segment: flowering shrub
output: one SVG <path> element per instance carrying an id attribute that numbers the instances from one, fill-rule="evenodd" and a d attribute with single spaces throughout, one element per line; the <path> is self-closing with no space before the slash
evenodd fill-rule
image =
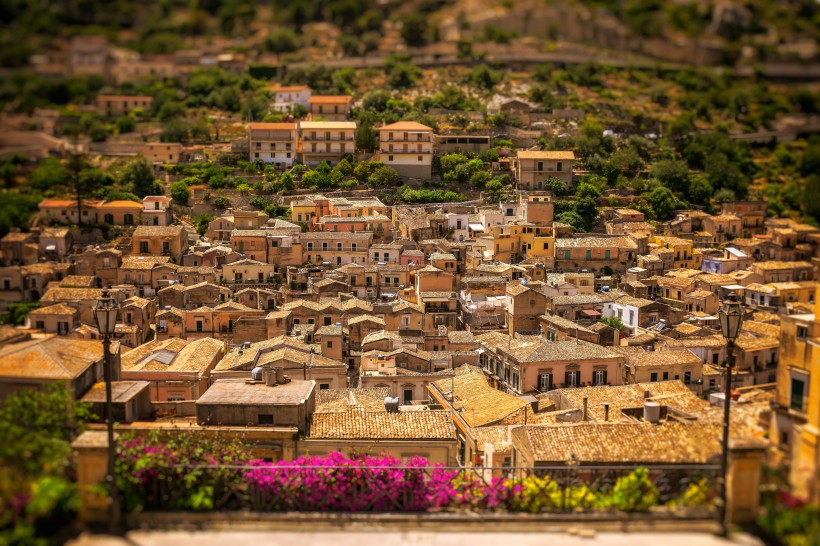
<path id="1" fill-rule="evenodd" d="M 156 435 L 125 436 L 121 439 L 117 463 L 118 483 L 124 495 L 126 510 L 160 509 L 183 510 L 242 509 L 265 511 L 368 512 L 503 511 L 539 513 L 543 512 L 601 510 L 646 511 L 659 503 L 659 494 L 646 469 L 640 468 L 619 477 L 609 491 L 600 490 L 583 481 L 563 486 L 555 477 L 532 475 L 522 478 L 491 476 L 489 470 L 444 468 L 417 456 L 404 462 L 389 456 L 374 457 L 368 455 L 348 457 L 338 452 L 322 457 L 301 457 L 291 461 L 268 462 L 252 458 L 238 441 L 226 443 L 200 435 L 191 434 L 162 442 Z M 691 490 L 678 506 L 698 505 L 702 499 Z M 707 488 L 707 483 L 700 481 L 699 487 Z"/>

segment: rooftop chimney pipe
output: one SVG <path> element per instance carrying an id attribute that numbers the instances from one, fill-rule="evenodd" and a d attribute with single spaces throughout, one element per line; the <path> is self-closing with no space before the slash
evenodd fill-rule
<path id="1" fill-rule="evenodd" d="M 588 397 L 584 397 L 583 400 L 583 421 L 587 422 L 588 418 Z"/>
<path id="2" fill-rule="evenodd" d="M 604 421 L 607 422 L 609 421 L 609 413 L 610 405 L 609 403 L 605 403 L 603 404 L 604 408 Z"/>
<path id="3" fill-rule="evenodd" d="M 275 372 L 275 384 L 282 384 L 285 382 L 284 379 L 284 368 L 280 366 L 278 366 L 274 368 Z"/>

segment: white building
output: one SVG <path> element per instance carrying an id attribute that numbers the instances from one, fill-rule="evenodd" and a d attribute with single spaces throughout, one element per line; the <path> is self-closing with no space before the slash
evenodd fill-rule
<path id="1" fill-rule="evenodd" d="M 295 106 L 299 105 L 303 106 L 306 110 L 310 109 L 310 100 L 312 91 L 310 87 L 306 86 L 283 86 L 274 89 L 274 100 L 273 109 L 276 111 L 285 112 L 292 111 Z"/>
<path id="2" fill-rule="evenodd" d="M 248 124 L 248 130 L 250 161 L 261 160 L 279 167 L 292 167 L 296 154 L 298 140 L 296 123 L 265 123 L 257 122 Z"/>
<path id="3" fill-rule="evenodd" d="M 380 149 L 380 158 L 383 163 L 393 167 L 401 177 L 428 179 L 431 177 L 432 169 L 433 145 L 433 128 L 409 120 L 395 123 L 383 126 L 379 129 Z"/>

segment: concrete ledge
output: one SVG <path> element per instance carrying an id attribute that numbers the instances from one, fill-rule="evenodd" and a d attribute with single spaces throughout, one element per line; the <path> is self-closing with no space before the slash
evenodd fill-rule
<path id="1" fill-rule="evenodd" d="M 387 513 L 314 513 L 292 512 L 146 512 L 126 517 L 130 529 L 159 529 L 227 531 L 286 531 L 303 530 L 307 532 L 340 531 L 362 531 L 366 532 L 436 530 L 482 532 L 543 532 L 566 533 L 579 528 L 594 530 L 598 532 L 666 532 L 716 533 L 720 529 L 715 520 L 702 517 L 675 517 L 654 513 L 630 514 L 622 513 L 560 514 L 428 513 L 422 514 Z"/>

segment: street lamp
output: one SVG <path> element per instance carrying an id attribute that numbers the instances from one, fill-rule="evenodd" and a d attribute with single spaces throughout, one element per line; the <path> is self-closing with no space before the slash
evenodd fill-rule
<path id="1" fill-rule="evenodd" d="M 102 337 L 103 349 L 104 378 L 106 390 L 106 399 L 105 406 L 107 430 L 108 462 L 106 479 L 111 503 L 111 519 L 109 523 L 112 531 L 118 530 L 120 518 L 120 505 L 115 476 L 114 420 L 113 415 L 112 390 L 112 380 L 113 373 L 110 356 L 111 337 L 114 333 L 119 310 L 119 306 L 109 294 L 108 288 L 104 288 L 94 308 L 94 312 L 98 330 Z"/>
<path id="2" fill-rule="evenodd" d="M 727 487 L 730 416 L 732 370 L 734 363 L 734 353 L 735 341 L 740 333 L 743 320 L 743 308 L 735 293 L 733 293 L 724 301 L 718 314 L 722 333 L 727 342 L 727 355 L 724 391 L 723 434 L 721 461 L 721 493 L 722 501 L 719 516 L 723 536 L 728 536 L 729 530 L 727 519 L 728 496 Z"/>

